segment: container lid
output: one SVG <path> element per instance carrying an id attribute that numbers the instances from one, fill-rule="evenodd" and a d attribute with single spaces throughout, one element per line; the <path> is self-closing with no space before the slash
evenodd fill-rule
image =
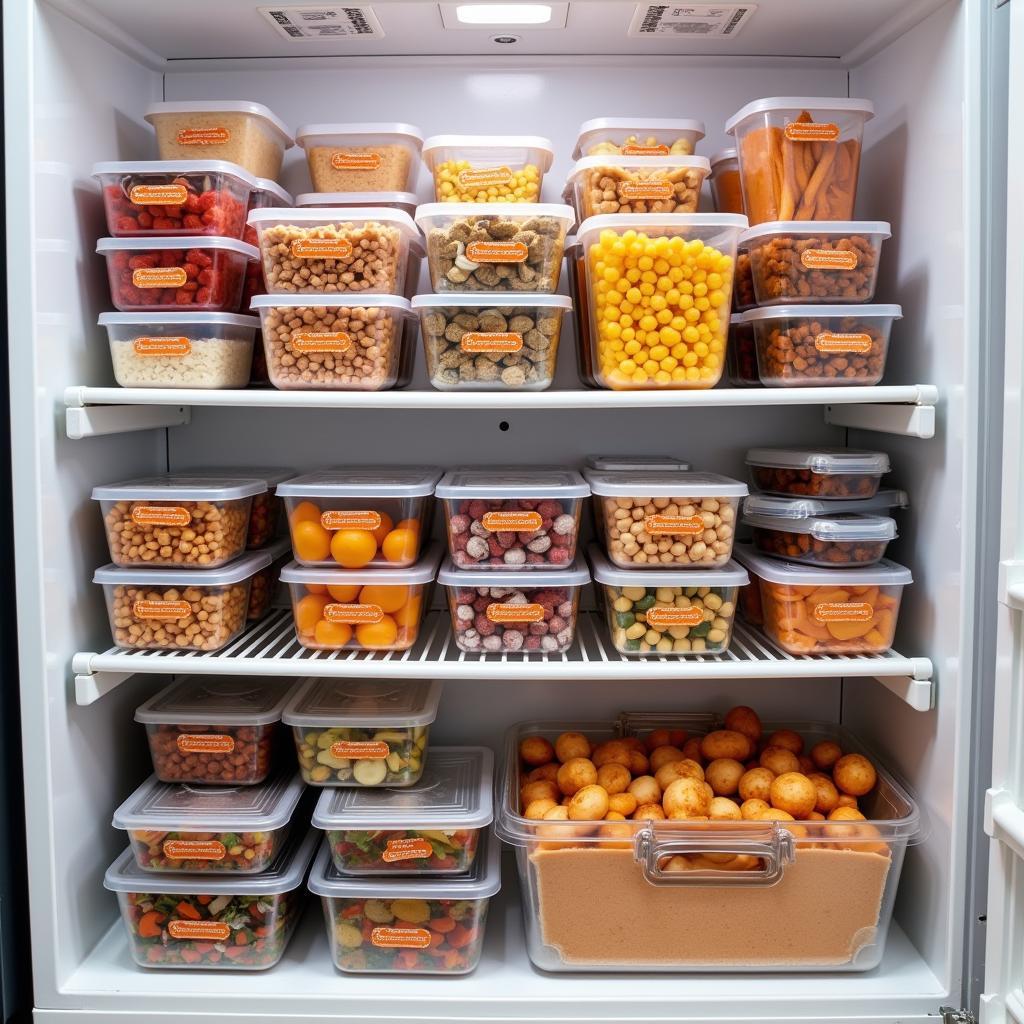
<path id="1" fill-rule="evenodd" d="M 709 161 L 713 172 L 716 165 L 722 163 L 730 161 L 738 161 L 738 152 L 736 148 L 730 147 L 719 151 L 712 156 Z"/>
<path id="2" fill-rule="evenodd" d="M 258 680 L 248 677 L 212 676 L 187 676 L 172 683 L 153 696 L 136 710 L 134 721 L 145 724 L 212 724 L 228 726 L 258 726 L 271 724 L 280 720 L 281 712 L 289 696 L 292 685 L 292 679 L 270 677 Z"/>
<path id="3" fill-rule="evenodd" d="M 288 824 L 305 788 L 301 774 L 290 768 L 261 784 L 241 786 L 195 786 L 161 782 L 154 773 L 114 812 L 112 823 L 114 828 L 205 832 L 210 831 L 273 831 Z"/>
<path id="4" fill-rule="evenodd" d="M 436 202 L 418 205 L 415 219 L 417 224 L 423 224 L 429 229 L 431 220 L 437 216 L 454 219 L 462 217 L 503 218 L 526 220 L 538 217 L 549 217 L 564 220 L 567 232 L 576 222 L 575 213 L 571 206 L 563 204 L 541 203 L 510 203 L 506 202 L 486 203 L 459 203 Z"/>
<path id="5" fill-rule="evenodd" d="M 898 319 L 902 318 L 902 310 L 900 305 L 873 304 L 855 305 L 791 305 L 753 308 L 744 313 L 744 322 L 797 318 L 810 318 L 815 319 L 833 317 L 860 319 L 871 318 L 887 318 Z"/>
<path id="6" fill-rule="evenodd" d="M 352 137 L 390 135 L 403 137 L 412 143 L 417 152 L 421 149 L 423 138 L 421 129 L 411 124 L 398 122 L 370 122 L 366 123 L 318 123 L 302 125 L 296 130 L 295 139 L 299 146 L 305 148 L 307 139 L 326 136 L 345 136 Z"/>
<path id="7" fill-rule="evenodd" d="M 272 491 L 277 485 L 292 478 L 296 474 L 293 470 L 277 467 L 236 467 L 232 469 L 221 467 L 203 468 L 193 468 L 186 471 L 188 475 L 199 478 L 206 477 L 220 479 L 233 473 L 243 473 L 250 477 L 259 479 L 265 483 L 267 491 Z"/>
<path id="8" fill-rule="evenodd" d="M 498 466 L 484 468 L 460 467 L 446 472 L 434 490 L 437 498 L 478 498 L 482 500 L 528 498 L 580 498 L 590 495 L 590 489 L 580 474 L 574 470 L 551 466 Z"/>
<path id="9" fill-rule="evenodd" d="M 802 519 L 784 520 L 777 516 L 762 516 L 747 513 L 742 520 L 753 527 L 807 534 L 822 542 L 889 542 L 897 537 L 896 522 L 888 517 L 866 515 L 857 513 L 842 513 L 835 515 Z"/>
<path id="10" fill-rule="evenodd" d="M 580 158 L 572 167 L 567 177 L 567 182 L 572 183 L 587 171 L 597 168 L 616 167 L 646 169 L 656 170 L 660 168 L 666 171 L 682 168 L 690 168 L 703 171 L 705 176 L 710 173 L 711 165 L 705 157 L 687 155 L 653 156 L 634 156 L 615 154 L 601 154 Z"/>
<path id="11" fill-rule="evenodd" d="M 694 569 L 682 567 L 677 571 L 669 569 L 625 569 L 614 566 L 597 545 L 591 543 L 586 551 L 595 582 L 625 587 L 630 586 L 658 587 L 665 586 L 698 587 L 739 587 L 749 583 L 748 572 L 731 559 L 723 567 L 712 569 Z"/>
<path id="12" fill-rule="evenodd" d="M 412 309 L 453 307 L 468 308 L 510 308 L 533 307 L 556 308 L 571 312 L 573 308 L 572 300 L 567 296 L 556 294 L 524 293 L 520 292 L 469 292 L 463 293 L 425 294 L 415 296 L 411 301 Z"/>
<path id="13" fill-rule="evenodd" d="M 745 215 L 724 213 L 648 213 L 644 214 L 604 214 L 591 217 L 582 222 L 577 229 L 577 236 L 581 242 L 586 234 L 610 229 L 618 233 L 633 229 L 652 230 L 662 233 L 674 229 L 701 228 L 713 231 L 731 228 L 742 231 L 748 227 L 748 221 Z"/>
<path id="14" fill-rule="evenodd" d="M 272 127 L 278 135 L 283 148 L 287 149 L 294 145 L 294 141 L 285 123 L 263 104 L 247 101 L 208 101 L 197 101 L 158 102 L 149 106 L 143 116 L 150 124 L 154 124 L 153 118 L 164 114 L 213 113 L 230 113 L 250 115 L 261 119 Z"/>
<path id="15" fill-rule="evenodd" d="M 308 889 L 318 896 L 348 898 L 481 900 L 493 896 L 500 890 L 500 864 L 501 844 L 495 836 L 485 833 L 482 848 L 478 852 L 469 871 L 459 876 L 350 876 L 341 874 L 334 866 L 329 846 L 324 843 L 316 857 L 308 881 Z"/>
<path id="16" fill-rule="evenodd" d="M 888 559 L 882 559 L 870 567 L 821 568 L 761 555 L 748 545 L 736 544 L 733 549 L 736 559 L 752 573 L 772 583 L 797 586 L 848 585 L 905 585 L 913 582 L 910 570 Z"/>
<path id="17" fill-rule="evenodd" d="M 267 550 L 247 552 L 223 566 L 216 568 L 192 567 L 188 568 L 138 567 L 122 567 L 110 563 L 94 570 L 93 582 L 103 584 L 132 584 L 158 587 L 167 586 L 223 586 L 243 581 L 271 564 L 273 555 Z"/>
<path id="18" fill-rule="evenodd" d="M 155 161 L 107 161 L 94 164 L 91 173 L 92 177 L 113 174 L 164 174 L 175 175 L 198 174 L 216 174 L 230 176 L 240 180 L 252 190 L 259 190 L 264 179 L 258 179 L 239 165 L 227 161 L 217 160 L 157 160 Z"/>
<path id="19" fill-rule="evenodd" d="M 264 294 L 254 296 L 250 302 L 250 309 L 258 310 L 276 308 L 356 308 L 383 307 L 392 309 L 405 316 L 412 316 L 410 302 L 401 296 L 386 294 L 370 294 L 363 292 L 344 292 L 330 293 L 308 292 L 310 293 Z"/>
<path id="20" fill-rule="evenodd" d="M 294 205 L 294 197 L 278 183 L 272 179 L 264 178 L 254 178 L 257 191 L 261 193 L 266 193 L 278 200 L 281 206 L 289 207 Z"/>
<path id="21" fill-rule="evenodd" d="M 632 497 L 641 494 L 652 497 L 668 497 L 691 498 L 719 497 L 738 498 L 747 495 L 749 490 L 745 483 L 715 473 L 695 472 L 606 472 L 587 470 L 585 476 L 593 493 L 600 496 Z"/>
<path id="22" fill-rule="evenodd" d="M 151 476 L 93 487 L 92 500 L 164 501 L 169 500 L 218 501 L 237 500 L 266 492 L 266 486 L 263 480 L 236 472 L 214 481 L 207 478 L 190 474 L 167 474 Z"/>
<path id="23" fill-rule="evenodd" d="M 464 135 L 442 134 L 429 137 L 423 143 L 422 152 L 425 160 L 436 150 L 453 148 L 458 149 L 532 149 L 542 152 L 540 172 L 546 172 L 550 167 L 554 157 L 554 146 L 551 140 L 545 137 L 528 135 Z"/>
<path id="24" fill-rule="evenodd" d="M 266 870 L 259 873 L 203 874 L 143 870 L 138 865 L 131 847 L 125 850 L 108 869 L 104 878 L 104 888 L 115 892 L 193 895 L 277 895 L 295 890 L 302 884 L 322 834 L 317 830 L 293 829 Z"/>
<path id="25" fill-rule="evenodd" d="M 763 494 L 758 493 L 748 496 L 744 501 L 744 513 L 752 515 L 769 516 L 789 520 L 855 512 L 873 512 L 893 508 L 905 508 L 909 506 L 909 498 L 905 491 L 893 489 L 881 489 L 873 497 L 851 500 L 831 500 Z"/>
<path id="26" fill-rule="evenodd" d="M 199 312 L 167 313 L 132 313 L 106 312 L 99 315 L 97 323 L 101 326 L 149 326 L 154 327 L 180 325 L 236 326 L 254 330 L 260 327 L 260 318 L 232 313 Z"/>
<path id="27" fill-rule="evenodd" d="M 819 112 L 861 113 L 866 121 L 874 117 L 874 105 L 870 100 L 840 97 L 768 97 L 755 100 L 745 105 L 735 114 L 727 120 L 725 127 L 726 134 L 732 135 L 737 127 L 750 116 L 761 113 L 791 110 Z"/>
<path id="28" fill-rule="evenodd" d="M 294 201 L 295 206 L 300 208 L 313 207 L 388 207 L 409 208 L 414 210 L 418 203 L 416 193 L 397 191 L 395 192 L 371 192 L 333 193 L 311 192 L 299 194 Z"/>
<path id="29" fill-rule="evenodd" d="M 448 556 L 438 572 L 437 580 L 441 585 L 503 588 L 536 589 L 546 587 L 582 586 L 589 582 L 591 577 L 584 560 L 578 555 L 569 566 L 546 568 L 535 566 L 528 566 L 513 570 L 494 568 L 457 568 Z"/>
<path id="30" fill-rule="evenodd" d="M 685 472 L 691 469 L 690 463 L 672 456 L 662 455 L 591 455 L 586 457 L 585 468 L 591 470 L 616 472 L 657 471 L 674 471 Z"/>
<path id="31" fill-rule="evenodd" d="M 749 246 L 762 239 L 780 235 L 819 236 L 874 235 L 886 240 L 891 237 L 891 227 L 888 222 L 866 221 L 805 221 L 782 221 L 764 222 L 748 229 L 739 238 L 739 245 Z"/>
<path id="32" fill-rule="evenodd" d="M 745 462 L 750 466 L 792 469 L 807 469 L 820 475 L 859 474 L 882 475 L 890 470 L 889 456 L 884 453 L 851 449 L 767 448 L 748 449 Z"/>
<path id="33" fill-rule="evenodd" d="M 485 747 L 432 747 L 422 777 L 414 786 L 404 788 L 342 787 L 325 788 L 317 804 L 312 819 L 313 826 L 324 830 L 347 829 L 372 831 L 391 829 L 426 829 L 453 830 L 485 827 L 493 820 L 493 752 Z"/>
<path id="34" fill-rule="evenodd" d="M 434 543 L 413 566 L 405 568 L 390 566 L 377 566 L 356 570 L 347 570 L 339 568 L 328 568 L 305 567 L 292 560 L 280 570 L 280 581 L 287 583 L 339 585 L 379 584 L 384 585 L 421 585 L 434 581 L 442 555 L 441 544 Z"/>
<path id="35" fill-rule="evenodd" d="M 434 467 L 393 466 L 382 467 L 342 466 L 333 469 L 314 472 L 297 476 L 278 487 L 277 494 L 286 497 L 318 497 L 329 498 L 352 497 L 364 498 L 419 497 L 433 495 L 442 470 Z"/>
<path id="36" fill-rule="evenodd" d="M 705 137 L 706 129 L 703 121 L 687 118 L 642 118 L 600 117 L 587 120 L 580 127 L 572 156 L 573 161 L 584 155 L 584 149 L 592 142 L 601 141 L 594 137 L 617 131 L 636 132 L 662 132 L 697 133 L 697 141 Z"/>
<path id="37" fill-rule="evenodd" d="M 249 260 L 259 260 L 260 256 L 258 248 L 237 239 L 221 236 L 140 236 L 121 238 L 101 238 L 97 240 L 95 252 L 102 254 L 119 251 L 134 251 L 139 250 L 150 251 L 192 249 L 217 249 L 233 251 L 242 254 Z"/>
<path id="38" fill-rule="evenodd" d="M 314 677 L 305 681 L 295 693 L 283 712 L 282 719 L 289 726 L 321 726 L 328 722 L 333 726 L 376 729 L 390 726 L 407 727 L 428 725 L 435 720 L 442 689 L 441 681 L 420 679 L 396 681 L 379 679 L 321 678 Z"/>

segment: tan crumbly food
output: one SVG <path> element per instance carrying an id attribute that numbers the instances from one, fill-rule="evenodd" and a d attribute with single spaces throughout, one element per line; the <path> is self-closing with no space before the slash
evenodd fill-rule
<path id="1" fill-rule="evenodd" d="M 156 133 L 160 160 L 220 160 L 238 164 L 254 176 L 275 180 L 280 172 L 284 151 L 278 136 L 256 117 L 238 112 L 167 112 L 153 115 L 152 120 Z"/>
<path id="2" fill-rule="evenodd" d="M 135 339 L 111 342 L 110 347 L 115 380 L 121 387 L 162 388 L 185 387 L 203 389 L 245 388 L 251 372 L 253 340 L 222 337 L 189 339 L 189 350 L 183 354 L 171 353 L 152 355 L 140 350 Z"/>
<path id="3" fill-rule="evenodd" d="M 691 213 L 696 211 L 705 171 L 696 168 L 680 167 L 668 169 L 609 165 L 588 170 L 581 191 L 581 218 L 603 214 L 626 213 Z"/>
<path id="4" fill-rule="evenodd" d="M 356 192 L 407 191 L 412 154 L 404 145 L 383 145 L 365 146 L 313 146 L 308 150 L 307 159 L 314 190 L 318 192 Z"/>
<path id="5" fill-rule="evenodd" d="M 110 609 L 114 641 L 117 646 L 136 649 L 155 649 L 172 648 L 205 651 L 215 651 L 226 645 L 244 627 L 248 608 L 248 581 L 225 586 L 196 586 L 159 588 L 129 585 L 115 585 Z"/>

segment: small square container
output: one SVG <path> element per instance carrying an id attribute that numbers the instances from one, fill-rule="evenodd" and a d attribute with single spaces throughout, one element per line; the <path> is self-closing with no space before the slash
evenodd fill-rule
<path id="1" fill-rule="evenodd" d="M 622 569 L 612 565 L 597 545 L 590 545 L 587 554 L 595 584 L 600 584 L 599 590 L 612 644 L 617 651 L 625 656 L 663 655 L 673 657 L 703 656 L 723 653 L 730 646 L 739 590 L 750 581 L 746 570 L 730 560 L 723 568 L 700 571 L 683 570 L 667 573 L 660 569 Z"/>
<path id="2" fill-rule="evenodd" d="M 865 99 L 808 97 L 772 97 L 751 101 L 727 121 L 725 131 L 736 138 L 745 209 L 752 225 L 768 221 L 847 220 L 853 217 L 857 187 L 864 124 L 875 115 L 873 104 Z"/>
<path id="3" fill-rule="evenodd" d="M 313 826 L 325 830 L 334 868 L 343 875 L 434 876 L 462 875 L 471 869 L 487 828 L 493 818 L 493 753 L 484 747 L 434 747 L 420 783 L 402 790 L 334 788 L 323 791 L 313 815 Z"/>
<path id="4" fill-rule="evenodd" d="M 489 901 L 500 889 L 500 841 L 488 834 L 483 849 L 466 875 L 440 878 L 351 877 L 338 873 L 327 845 L 322 846 L 309 876 L 309 890 L 322 898 L 332 958 L 337 968 L 346 973 L 461 975 L 474 971 L 481 957 Z"/>
<path id="5" fill-rule="evenodd" d="M 271 563 L 271 555 L 265 551 L 248 553 L 219 569 L 138 569 L 106 565 L 94 571 L 93 582 L 103 585 L 114 645 L 122 648 L 139 650 L 218 651 L 243 633 L 248 615 L 251 581 L 254 575 Z"/>
<path id="6" fill-rule="evenodd" d="M 304 792 L 300 776 L 292 770 L 257 785 L 202 787 L 164 783 L 152 774 L 114 813 L 112 827 L 126 831 L 138 866 L 146 872 L 185 872 L 195 874 L 257 874 L 269 868 L 291 828 L 293 814 Z M 280 701 L 275 698 L 274 714 L 280 715 Z"/>
<path id="7" fill-rule="evenodd" d="M 313 192 L 298 194 L 294 205 L 298 208 L 335 208 L 356 207 L 387 208 L 401 211 L 413 218 L 419 203 L 417 195 L 413 192 L 399 191 L 387 191 L 383 192 Z"/>
<path id="8" fill-rule="evenodd" d="M 415 221 L 425 233 L 428 268 L 433 292 L 529 292 L 551 294 L 556 291 L 567 233 L 576 221 L 572 208 L 565 205 L 532 203 L 527 206 L 498 202 L 490 203 L 433 203 L 419 206 Z"/>
<path id="9" fill-rule="evenodd" d="M 433 544 L 416 564 L 409 568 L 375 567 L 359 570 L 307 568 L 293 561 L 281 570 L 281 581 L 289 586 L 297 641 L 306 649 L 333 651 L 343 650 L 406 651 L 416 642 L 424 614 L 429 609 L 431 588 L 443 553 L 440 544 Z"/>
<path id="10" fill-rule="evenodd" d="M 289 697 L 292 680 L 268 678 L 257 681 L 242 677 L 187 676 L 176 681 L 153 696 L 136 710 L 135 721 L 145 725 L 156 778 L 161 782 L 215 785 L 258 785 L 268 777 L 273 760 L 282 710 Z M 173 870 L 185 869 L 174 864 Z"/>
<path id="11" fill-rule="evenodd" d="M 403 123 L 341 123 L 335 124 L 311 124 L 300 127 L 296 133 L 296 143 L 304 149 L 314 190 L 318 192 L 377 192 L 414 190 L 423 142 L 421 131 L 415 126 Z"/>
<path id="12" fill-rule="evenodd" d="M 264 177 L 256 180 L 257 189 L 251 194 L 246 217 L 254 211 L 274 207 L 279 208 L 289 208 L 295 205 L 292 195 L 275 182 Z M 264 282 L 262 260 L 250 260 L 246 268 L 246 277 L 241 306 L 248 310 L 252 297 L 266 293 L 266 287 Z M 258 248 L 258 234 L 255 228 L 246 221 L 244 225 L 242 238 L 246 243 Z M 266 377 L 265 371 L 263 375 L 264 381 Z"/>
<path id="13" fill-rule="evenodd" d="M 593 348 L 590 336 L 590 322 L 586 283 L 586 268 L 583 250 L 575 235 L 566 238 L 564 253 L 569 291 L 575 315 L 573 321 L 577 355 L 577 368 L 581 380 L 586 387 L 597 389 L 599 385 L 594 374 L 593 363 Z"/>
<path id="14" fill-rule="evenodd" d="M 424 537 L 429 537 L 434 491 L 442 471 L 433 467 L 394 466 L 377 468 L 358 466 L 346 466 L 305 474 L 280 485 L 277 493 L 285 499 L 294 556 L 302 566 L 357 570 L 369 567 L 409 568 L 420 558 Z"/>
<path id="15" fill-rule="evenodd" d="M 794 655 L 870 654 L 888 651 L 893 643 L 903 588 L 913 581 L 909 570 L 885 558 L 872 567 L 841 568 L 819 568 L 762 556 L 745 545 L 738 545 L 736 559 L 759 577 L 764 633 L 783 650 Z"/>
<path id="16" fill-rule="evenodd" d="M 702 121 L 686 118 L 633 118 L 601 117 L 586 121 L 581 125 L 572 156 L 574 161 L 589 156 L 609 155 L 642 156 L 688 156 L 694 153 L 696 145 L 705 135 L 705 126 Z"/>
<path id="17" fill-rule="evenodd" d="M 227 161 L 239 165 L 255 177 L 277 179 L 281 169 L 284 151 L 294 145 L 294 140 L 286 126 L 270 109 L 260 103 L 227 100 L 211 101 L 162 102 L 150 105 L 144 117 L 155 128 L 160 160 L 194 159 L 198 156 Z"/>
<path id="18" fill-rule="evenodd" d="M 487 468 L 462 467 L 447 472 L 436 486 L 435 495 L 443 501 L 449 549 L 454 564 L 460 568 L 514 570 L 535 570 L 569 565 L 576 556 L 582 501 L 591 491 L 577 471 L 548 466 L 526 467 L 495 466 Z"/>
<path id="19" fill-rule="evenodd" d="M 437 135 L 429 138 L 423 143 L 422 156 L 434 180 L 435 198 L 438 203 L 537 203 L 540 199 L 543 176 L 551 166 L 554 155 L 553 144 L 546 138 L 535 136 L 483 136 Z"/>
<path id="20" fill-rule="evenodd" d="M 291 547 L 289 538 L 283 537 L 270 544 L 267 548 L 272 560 L 271 564 L 254 575 L 251 581 L 249 603 L 247 613 L 247 623 L 253 623 L 262 620 L 273 610 L 280 584 L 280 572 L 291 559 Z"/>
<path id="21" fill-rule="evenodd" d="M 237 239 L 211 236 L 102 238 L 97 241 L 96 252 L 105 256 L 112 303 L 120 312 L 237 312 L 241 301 L 247 261 L 258 258 L 258 250 Z"/>
<path id="22" fill-rule="evenodd" d="M 114 376 L 120 387 L 165 389 L 180 388 L 213 389 L 245 388 L 249 380 L 257 330 L 260 326 L 258 318 L 231 313 L 102 313 L 97 322 L 107 330 Z"/>
<path id="23" fill-rule="evenodd" d="M 753 328 L 745 313 L 732 312 L 730 319 L 726 366 L 729 383 L 734 387 L 745 388 L 762 386 L 758 371 L 757 352 Z"/>
<path id="24" fill-rule="evenodd" d="M 861 221 L 820 221 L 811 223 L 790 221 L 763 223 L 743 233 L 739 241 L 749 252 L 755 297 L 759 305 L 868 303 L 874 300 L 883 241 L 891 237 L 890 225 L 885 222 Z"/>
<path id="25" fill-rule="evenodd" d="M 642 568 L 662 571 L 692 568 L 708 569 L 725 567 L 731 556 L 741 500 L 748 492 L 747 484 L 716 474 L 697 472 L 604 472 L 589 470 L 584 474 L 594 496 L 595 515 L 610 561 L 624 569 Z"/>
<path id="26" fill-rule="evenodd" d="M 690 156 L 585 156 L 574 164 L 568 178 L 568 186 L 573 196 L 573 205 L 580 219 L 609 214 L 696 213 L 703 182 L 711 171 L 707 158 Z"/>
<path id="27" fill-rule="evenodd" d="M 417 295 L 410 305 L 418 312 L 428 375 L 431 385 L 439 390 L 538 391 L 548 389 L 553 384 L 564 315 L 572 310 L 572 300 L 566 296 L 542 294 L 523 295 L 503 293 Z"/>
<path id="28" fill-rule="evenodd" d="M 757 448 L 747 451 L 746 460 L 756 489 L 771 494 L 849 500 L 873 498 L 877 492 L 882 478 L 890 469 L 890 461 L 885 453 L 850 449 Z"/>
<path id="29" fill-rule="evenodd" d="M 580 314 L 589 316 L 595 375 L 602 387 L 619 390 L 712 388 L 723 374 L 738 236 L 746 225 L 745 218 L 729 214 L 633 214 L 592 217 L 581 225 L 577 236 L 585 254 L 589 308 Z M 653 295 L 644 295 L 634 279 L 637 273 L 655 275 Z M 693 293 L 675 286 L 686 282 Z"/>
<path id="30" fill-rule="evenodd" d="M 716 153 L 710 160 L 710 186 L 715 212 L 722 213 L 746 214 L 743 198 L 737 150 L 732 147 Z"/>
<path id="31" fill-rule="evenodd" d="M 393 388 L 401 372 L 403 336 L 406 323 L 413 315 L 408 300 L 393 294 L 346 293 L 342 294 L 260 295 L 253 298 L 249 307 L 259 312 L 267 370 L 271 385 L 282 390 L 380 391 Z"/>
<path id="32" fill-rule="evenodd" d="M 266 490 L 253 496 L 246 546 L 248 550 L 257 550 L 267 546 L 284 532 L 286 517 L 283 499 L 277 495 L 277 486 L 295 476 L 295 471 L 278 467 L 232 467 L 205 467 L 186 471 L 187 476 L 200 479 L 205 478 L 216 480 L 238 475 L 263 481 Z"/>
<path id="33" fill-rule="evenodd" d="M 300 918 L 305 898 L 303 882 L 320 838 L 319 831 L 295 829 L 263 874 L 226 877 L 178 873 L 155 874 L 139 869 L 129 848 L 106 870 L 104 888 L 116 892 L 133 960 L 143 968 L 261 970 L 274 966 L 281 958 Z"/>
<path id="34" fill-rule="evenodd" d="M 446 588 L 456 646 L 462 651 L 473 654 L 559 654 L 569 650 L 574 640 L 581 590 L 590 580 L 590 574 L 581 556 L 568 566 L 534 569 L 529 572 L 474 568 L 459 570 L 448 558 L 438 572 L 438 582 Z"/>
<path id="35" fill-rule="evenodd" d="M 195 235 L 207 235 L 241 238 L 251 197 L 257 188 L 256 179 L 237 165 L 218 160 L 179 160 L 167 161 L 105 162 L 94 165 L 92 175 L 101 184 L 109 234 L 114 237 Z"/>
<path id="36" fill-rule="evenodd" d="M 153 568 L 171 567 L 204 570 L 219 568 L 242 552 L 246 546 L 253 498 L 266 492 L 266 481 L 236 472 L 218 479 L 188 474 L 165 474 L 94 487 L 91 498 L 100 502 L 111 558 L 114 565 Z"/>
<path id="37" fill-rule="evenodd" d="M 410 787 L 420 780 L 426 760 L 430 724 L 435 720 L 442 687 L 440 681 L 327 678 L 311 678 L 295 693 L 282 715 L 284 723 L 292 727 L 302 776 L 307 784 L 319 786 L 374 787 Z"/>
<path id="38" fill-rule="evenodd" d="M 588 455 L 585 460 L 585 468 L 588 470 L 606 472 L 626 472 L 669 471 L 688 472 L 693 468 L 689 462 L 667 455 Z"/>

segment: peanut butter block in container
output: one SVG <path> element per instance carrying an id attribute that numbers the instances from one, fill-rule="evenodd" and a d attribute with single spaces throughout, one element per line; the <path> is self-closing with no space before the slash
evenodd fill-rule
<path id="1" fill-rule="evenodd" d="M 401 123 L 350 123 L 346 124 L 311 124 L 300 127 L 296 133 L 296 142 L 305 150 L 311 178 L 315 192 L 366 192 L 409 191 L 414 189 L 423 140 L 420 130 L 412 125 Z"/>

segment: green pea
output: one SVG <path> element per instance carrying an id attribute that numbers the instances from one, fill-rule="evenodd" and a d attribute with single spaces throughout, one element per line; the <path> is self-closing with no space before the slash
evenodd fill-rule
<path id="1" fill-rule="evenodd" d="M 704 638 L 706 637 L 711 628 L 711 623 L 705 621 L 696 626 L 690 627 L 689 635 L 689 639 Z"/>

